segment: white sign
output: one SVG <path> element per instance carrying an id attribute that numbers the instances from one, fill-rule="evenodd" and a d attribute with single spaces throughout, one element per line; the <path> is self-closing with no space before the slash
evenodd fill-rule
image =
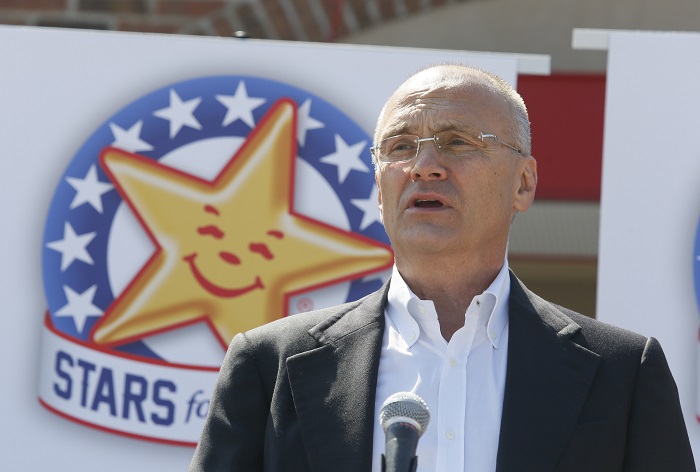
<path id="1" fill-rule="evenodd" d="M 166 239 L 147 214 L 154 201 L 172 202 L 166 189 L 210 195 L 235 156 L 266 154 L 249 138 L 265 125 L 294 137 L 286 141 L 290 159 L 276 163 L 301 188 L 320 188 L 324 196 L 311 199 L 289 186 L 288 198 L 303 207 L 325 202 L 341 210 L 337 221 L 314 223 L 316 216 L 288 211 L 307 232 L 347 243 L 347 247 L 378 259 L 330 277 L 349 293 L 372 280 L 351 281 L 350 274 L 374 274 L 386 264 L 387 252 L 372 234 L 378 224 L 372 220 L 371 184 L 361 197 L 337 196 L 342 183 L 372 179 L 367 155 L 375 120 L 383 103 L 399 83 L 421 66 L 442 61 L 460 61 L 490 69 L 515 85 L 521 56 L 461 52 L 94 32 L 0 26 L 0 41 L 4 46 L 0 79 L 0 186 L 2 193 L 2 296 L 4 312 L 1 336 L 3 387 L 0 391 L 2 461 L 7 470 L 136 471 L 186 470 L 207 405 L 209 392 L 227 338 L 236 327 L 209 312 L 195 320 L 184 302 L 178 308 L 149 306 L 154 317 L 138 319 L 126 301 L 143 300 L 159 278 L 150 272 L 160 255 L 176 254 L 177 241 Z M 338 301 L 312 276 L 303 287 L 289 287 L 279 311 L 295 312 Z M 223 216 L 226 202 L 198 206 L 203 223 L 193 228 L 193 236 L 218 241 L 231 229 L 211 222 Z M 195 254 L 182 256 L 200 285 L 227 298 L 256 290 L 263 282 L 231 290 L 211 282 L 195 263 Z M 250 244 L 249 250 L 262 260 L 275 259 L 275 240 L 291 241 L 286 231 L 269 227 L 263 240 Z M 306 140 L 326 132 L 329 149 L 310 157 Z M 145 197 L 139 186 L 147 179 L 160 179 L 162 194 Z M 221 251 L 218 257 L 231 264 L 242 263 L 237 254 Z M 238 128 L 240 136 L 221 136 L 220 130 Z M 331 114 L 346 124 L 332 129 Z M 193 155 L 205 156 L 191 169 Z M 169 212 L 191 211 L 177 204 Z M 186 290 L 173 289 L 169 293 L 186 296 Z M 151 354 L 157 361 L 142 362 Z M 275 97 L 272 89 L 286 91 Z"/>
<path id="2" fill-rule="evenodd" d="M 660 339 L 676 381 L 695 457 L 700 457 L 700 426 L 696 420 L 698 368 L 697 354 L 699 309 L 697 304 L 700 251 L 697 240 L 700 217 L 700 149 L 696 144 L 700 121 L 697 111 L 700 107 L 700 62 L 696 59 L 700 53 L 700 33 L 610 32 L 607 83 L 599 261 L 597 318 Z"/>

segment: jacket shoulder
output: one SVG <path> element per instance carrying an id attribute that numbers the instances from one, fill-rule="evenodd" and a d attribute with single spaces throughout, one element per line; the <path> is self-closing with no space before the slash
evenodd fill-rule
<path id="1" fill-rule="evenodd" d="M 575 338 L 584 341 L 593 350 L 601 354 L 608 354 L 617 353 L 618 355 L 625 352 L 634 353 L 636 356 L 641 354 L 649 342 L 650 338 L 636 332 L 600 321 L 566 308 L 555 305 L 567 317 L 580 326 L 580 331 Z"/>
<path id="2" fill-rule="evenodd" d="M 556 334 L 563 335 L 572 341 L 592 351 L 602 355 L 628 353 L 636 356 L 640 355 L 651 338 L 642 335 L 629 330 L 600 321 L 544 299 L 530 290 L 512 273 L 511 280 L 511 296 L 514 300 L 511 306 L 515 306 L 517 310 L 533 313 Z"/>
<path id="3" fill-rule="evenodd" d="M 287 316 L 237 335 L 234 339 L 242 337 L 253 351 L 283 351 L 289 355 L 295 351 L 308 350 L 318 346 L 322 343 L 331 342 L 336 338 L 355 329 L 376 321 L 377 315 L 382 314 L 383 303 L 386 297 L 386 287 L 357 300 L 334 306 Z"/>

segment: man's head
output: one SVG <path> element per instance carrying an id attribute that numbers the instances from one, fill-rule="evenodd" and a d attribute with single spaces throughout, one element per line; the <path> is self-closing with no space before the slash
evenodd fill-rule
<path id="1" fill-rule="evenodd" d="M 510 85 L 492 74 L 462 65 L 438 65 L 421 70 L 404 82 L 388 100 L 380 115 L 375 133 L 373 152 L 376 166 L 376 178 L 379 189 L 379 203 L 383 221 L 397 256 L 397 261 L 411 253 L 444 254 L 469 257 L 504 257 L 510 223 L 517 212 L 528 210 L 534 196 L 537 178 L 535 161 L 530 154 L 530 133 L 526 108 L 521 98 Z"/>
<path id="2" fill-rule="evenodd" d="M 412 80 L 420 80 L 424 74 L 432 74 L 435 80 L 443 82 L 446 87 L 464 85 L 482 86 L 490 89 L 496 94 L 501 96 L 503 100 L 511 109 L 509 115 L 512 121 L 511 125 L 511 136 L 504 136 L 500 138 L 512 138 L 510 141 L 527 156 L 531 151 L 531 137 L 529 117 L 526 106 L 522 98 L 514 88 L 500 77 L 488 71 L 461 64 L 445 64 L 431 66 L 421 69 L 410 77 L 405 83 L 401 85 L 389 99 L 382 109 L 375 128 L 374 143 L 378 143 L 383 120 L 388 107 L 393 106 L 392 99 L 396 98 L 403 87 L 409 85 Z M 376 159 L 373 155 L 373 160 L 376 165 Z"/>

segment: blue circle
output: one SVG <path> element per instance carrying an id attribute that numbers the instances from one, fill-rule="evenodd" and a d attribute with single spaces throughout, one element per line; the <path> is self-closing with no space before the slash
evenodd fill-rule
<path id="1" fill-rule="evenodd" d="M 241 83 L 245 84 L 248 96 L 266 100 L 263 104 L 252 110 L 256 124 L 279 99 L 291 99 L 299 106 L 311 99 L 311 117 L 325 126 L 307 131 L 304 145 L 299 144 L 297 154 L 320 173 L 337 194 L 347 214 L 351 230 L 388 245 L 389 241 L 383 227 L 377 221 L 360 230 L 364 213 L 350 202 L 354 199 L 367 199 L 374 186 L 373 172 L 350 172 L 341 183 L 336 166 L 321 162 L 321 158 L 334 152 L 336 135 L 350 145 L 364 141 L 366 145 L 359 158 L 372 170 L 370 151 L 371 138 L 352 120 L 328 102 L 306 91 L 277 81 L 249 76 L 212 76 L 185 81 L 166 86 L 146 95 L 127 105 L 98 127 L 77 152 L 64 172 L 54 194 L 46 221 L 43 239 L 42 268 L 45 293 L 52 322 L 57 330 L 73 338 L 88 342 L 90 330 L 100 317 L 90 315 L 80 331 L 72 318 L 55 315 L 67 302 L 66 289 L 81 293 L 96 286 L 92 303 L 104 313 L 115 299 L 110 287 L 107 265 L 107 244 L 113 220 L 122 200 L 116 190 L 108 191 L 101 196 L 102 213 L 88 202 L 70 208 L 77 191 L 67 179 L 84 179 L 93 166 L 100 182 L 110 183 L 98 160 L 102 150 L 113 145 L 116 139 L 113 126 L 126 131 L 141 122 L 140 139 L 153 146 L 151 150 L 138 152 L 144 156 L 156 160 L 187 144 L 216 137 L 246 137 L 253 129 L 241 119 L 223 126 L 227 108 L 216 96 L 234 94 Z M 86 247 L 93 264 L 76 258 L 65 269 L 61 267 L 62 253 L 47 246 L 63 239 L 67 224 L 79 235 L 95 234 Z M 201 127 L 182 126 L 174 136 L 170 137 L 170 123 L 166 119 L 156 116 L 155 112 L 169 107 L 173 92 L 184 102 L 200 99 L 193 113 Z M 348 300 L 359 298 L 379 288 L 380 280 L 351 282 Z M 117 349 L 152 358 L 159 358 L 139 341 Z"/>

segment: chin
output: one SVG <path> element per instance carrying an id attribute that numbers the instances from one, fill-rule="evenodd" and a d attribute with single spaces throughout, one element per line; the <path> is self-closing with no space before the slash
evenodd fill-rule
<path id="1" fill-rule="evenodd" d="M 435 231 L 421 231 L 419 232 L 412 232 L 409 234 L 402 234 L 396 239 L 392 239 L 392 245 L 395 249 L 400 247 L 404 254 L 433 254 L 438 253 L 447 249 L 455 244 L 459 239 L 446 235 L 444 231 L 439 232 Z"/>

